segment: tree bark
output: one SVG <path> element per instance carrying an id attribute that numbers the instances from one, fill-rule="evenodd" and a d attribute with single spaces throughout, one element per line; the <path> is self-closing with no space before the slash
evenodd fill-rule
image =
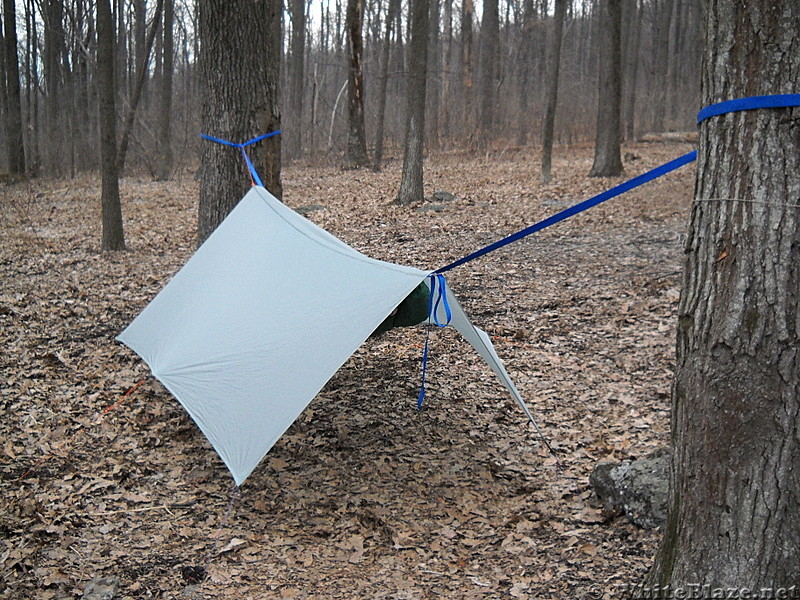
<path id="1" fill-rule="evenodd" d="M 97 0 L 98 57 L 97 72 L 98 73 L 100 137 L 102 184 L 101 200 L 102 212 L 102 251 L 124 250 L 125 246 L 116 157 L 116 122 L 114 72 L 114 26 L 109 0 Z"/>
<path id="2" fill-rule="evenodd" d="M 16 25 L 16 12 L 14 0 L 4 0 L 4 35 L 6 63 L 7 122 L 6 133 L 8 144 L 9 170 L 11 174 L 21 175 L 25 173 L 25 156 L 23 140 L 21 93 Z"/>
<path id="3" fill-rule="evenodd" d="M 348 0 L 346 21 L 349 59 L 348 82 L 348 128 L 347 143 L 344 158 L 344 169 L 354 169 L 368 165 L 365 128 L 364 105 L 363 54 L 363 42 L 362 38 L 363 22 L 363 0 Z"/>
<path id="4" fill-rule="evenodd" d="M 556 110 L 558 98 L 558 91 L 561 51 L 563 35 L 563 29 L 566 12 L 567 0 L 555 0 L 555 8 L 553 28 L 553 35 L 550 52 L 550 61 L 547 78 L 547 102 L 543 124 L 542 145 L 542 157 L 541 178 L 543 183 L 548 183 L 551 178 L 552 152 Z"/>
<path id="5" fill-rule="evenodd" d="M 275 52 L 276 20 L 281 10 L 275 10 L 275 3 L 258 0 L 243 0 L 233 3 L 228 0 L 200 0 L 198 32 L 201 40 L 199 61 L 200 73 L 200 88 L 203 92 L 202 107 L 202 131 L 211 135 L 236 142 L 253 138 L 276 120 L 277 62 Z M 239 152 L 227 146 L 206 142 L 203 147 L 201 162 L 200 200 L 198 216 L 198 242 L 202 243 L 236 205 L 248 188 L 249 174 Z M 263 167 L 266 163 L 270 170 L 260 172 L 268 189 L 274 174 L 274 156 L 265 158 L 263 147 L 267 145 L 261 141 L 262 148 L 249 147 L 254 164 Z"/>
<path id="6" fill-rule="evenodd" d="M 746 588 L 750 590 L 790 588 L 800 582 L 800 377 L 800 209 L 797 202 L 800 189 L 800 108 L 754 110 L 713 117 L 701 123 L 698 171 L 684 266 L 684 288 L 679 305 L 676 372 L 672 392 L 672 446 L 671 490 L 665 535 L 640 595 L 655 598 L 668 597 L 663 588 Z M 800 87 L 800 5 L 794 0 L 774 0 L 769 6 L 732 0 L 712 0 L 708 5 L 702 86 L 703 104 L 762 94 L 796 93 Z M 757 597 L 791 597 L 777 594 Z"/>
<path id="7" fill-rule="evenodd" d="M 291 20 L 292 26 L 290 47 L 289 84 L 292 133 L 287 141 L 287 151 L 293 156 L 301 156 L 303 149 L 302 139 L 304 104 L 305 62 L 306 30 L 306 0 L 291 0 L 290 4 Z"/>
<path id="8" fill-rule="evenodd" d="M 622 173 L 620 119 L 621 95 L 621 0 L 601 0 L 602 18 L 602 37 L 604 41 L 604 48 L 601 53 L 596 137 L 594 163 L 588 176 L 616 176 Z"/>
<path id="9" fill-rule="evenodd" d="M 429 0 L 412 0 L 411 21 L 411 33 L 407 95 L 406 134 L 401 184 L 396 203 L 402 205 L 424 200 L 423 177 L 423 155 L 425 123 L 427 54 L 429 17 Z"/>

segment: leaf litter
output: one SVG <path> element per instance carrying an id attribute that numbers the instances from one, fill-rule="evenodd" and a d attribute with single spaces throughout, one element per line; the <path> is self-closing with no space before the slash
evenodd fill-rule
<path id="1" fill-rule="evenodd" d="M 198 189 L 193 178 L 157 183 L 131 177 L 121 181 L 128 252 L 99 254 L 99 183 L 94 177 L 21 183 L 3 190 L 0 247 L 0 323 L 3 419 L 0 423 L 0 598 L 76 599 L 96 577 L 119 578 L 118 598 L 386 599 L 449 598 L 614 598 L 646 572 L 660 535 L 603 512 L 587 481 L 596 462 L 642 456 L 667 443 L 676 308 L 680 285 L 681 239 L 688 217 L 694 170 L 685 169 L 454 271 L 447 278 L 477 325 L 487 331 L 562 462 L 561 469 L 484 363 L 451 330 L 433 331 L 425 408 L 416 410 L 423 328 L 396 329 L 366 344 L 342 368 L 272 450 L 232 502 L 231 479 L 213 450 L 178 404 L 149 373 L 143 361 L 113 339 L 193 253 Z M 522 151 L 475 159 L 458 154 L 431 156 L 426 164 L 426 195 L 442 189 L 455 195 L 437 212 L 391 204 L 399 182 L 400 161 L 393 159 L 382 173 L 293 165 L 284 170 L 285 200 L 292 207 L 318 205 L 308 217 L 371 257 L 433 269 L 621 181 L 587 178 L 592 154 L 572 147 L 555 163 L 553 183 L 539 184 L 537 157 Z M 686 151 L 677 145 L 632 145 L 638 160 L 625 166 L 630 177 Z"/>

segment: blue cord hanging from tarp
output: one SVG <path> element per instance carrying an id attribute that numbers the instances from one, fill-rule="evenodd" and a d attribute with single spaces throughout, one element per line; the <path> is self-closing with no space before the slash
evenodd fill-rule
<path id="1" fill-rule="evenodd" d="M 548 227 L 653 180 L 696 160 L 698 154 L 695 150 L 618 185 L 495 242 L 445 266 L 434 272 L 443 273 L 472 260 L 478 258 Z M 711 117 L 739 111 L 773 108 L 787 108 L 800 106 L 800 94 L 780 94 L 748 97 L 711 104 L 699 111 L 697 118 L 698 124 Z"/>
<path id="2" fill-rule="evenodd" d="M 429 315 L 426 330 L 426 337 L 423 351 L 422 362 L 421 386 L 417 401 L 417 407 L 420 411 L 424 401 L 426 390 L 425 386 L 428 358 L 428 352 L 431 328 L 434 324 L 441 328 L 446 327 L 450 322 L 452 318 L 452 314 L 447 297 L 446 285 L 444 276 L 437 273 L 433 273 L 429 275 L 430 281 L 430 292 L 428 314 Z M 440 304 L 445 313 L 445 319 L 443 323 L 438 316 Z"/>
<path id="3" fill-rule="evenodd" d="M 254 185 L 264 187 L 263 183 L 245 149 L 245 148 L 265 139 L 272 137 L 281 133 L 281 129 L 255 137 L 243 143 L 236 143 L 220 138 L 201 133 L 200 137 L 207 140 L 239 149 L 246 164 L 252 179 Z"/>

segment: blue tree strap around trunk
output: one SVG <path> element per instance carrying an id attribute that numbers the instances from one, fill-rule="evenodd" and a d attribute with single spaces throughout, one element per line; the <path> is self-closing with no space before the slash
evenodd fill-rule
<path id="1" fill-rule="evenodd" d="M 200 137 L 206 140 L 225 145 L 239 149 L 251 176 L 253 184 L 261 187 L 265 187 L 245 149 L 247 147 L 265 139 L 272 137 L 281 133 L 281 129 L 253 138 L 243 143 L 236 143 L 220 138 L 201 133 Z"/>
<path id="2" fill-rule="evenodd" d="M 796 107 L 800 106 L 800 94 L 779 94 L 777 95 L 770 95 L 747 97 L 725 101 L 709 105 L 700 110 L 697 116 L 697 122 L 698 124 L 708 118 L 734 112 L 757 109 L 774 108 L 783 108 Z"/>

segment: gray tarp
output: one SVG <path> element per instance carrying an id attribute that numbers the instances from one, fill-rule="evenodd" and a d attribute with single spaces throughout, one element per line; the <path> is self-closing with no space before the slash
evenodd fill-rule
<path id="1" fill-rule="evenodd" d="M 230 470 L 237 484 L 241 484 L 330 378 L 404 298 L 428 276 L 429 272 L 372 259 L 352 248 L 282 204 L 261 187 L 254 187 L 142 313 L 117 337 L 145 360 L 154 374 L 184 406 Z M 531 414 L 507 374 L 487 335 L 473 326 L 448 287 L 453 325 L 491 366 L 532 421 Z"/>

